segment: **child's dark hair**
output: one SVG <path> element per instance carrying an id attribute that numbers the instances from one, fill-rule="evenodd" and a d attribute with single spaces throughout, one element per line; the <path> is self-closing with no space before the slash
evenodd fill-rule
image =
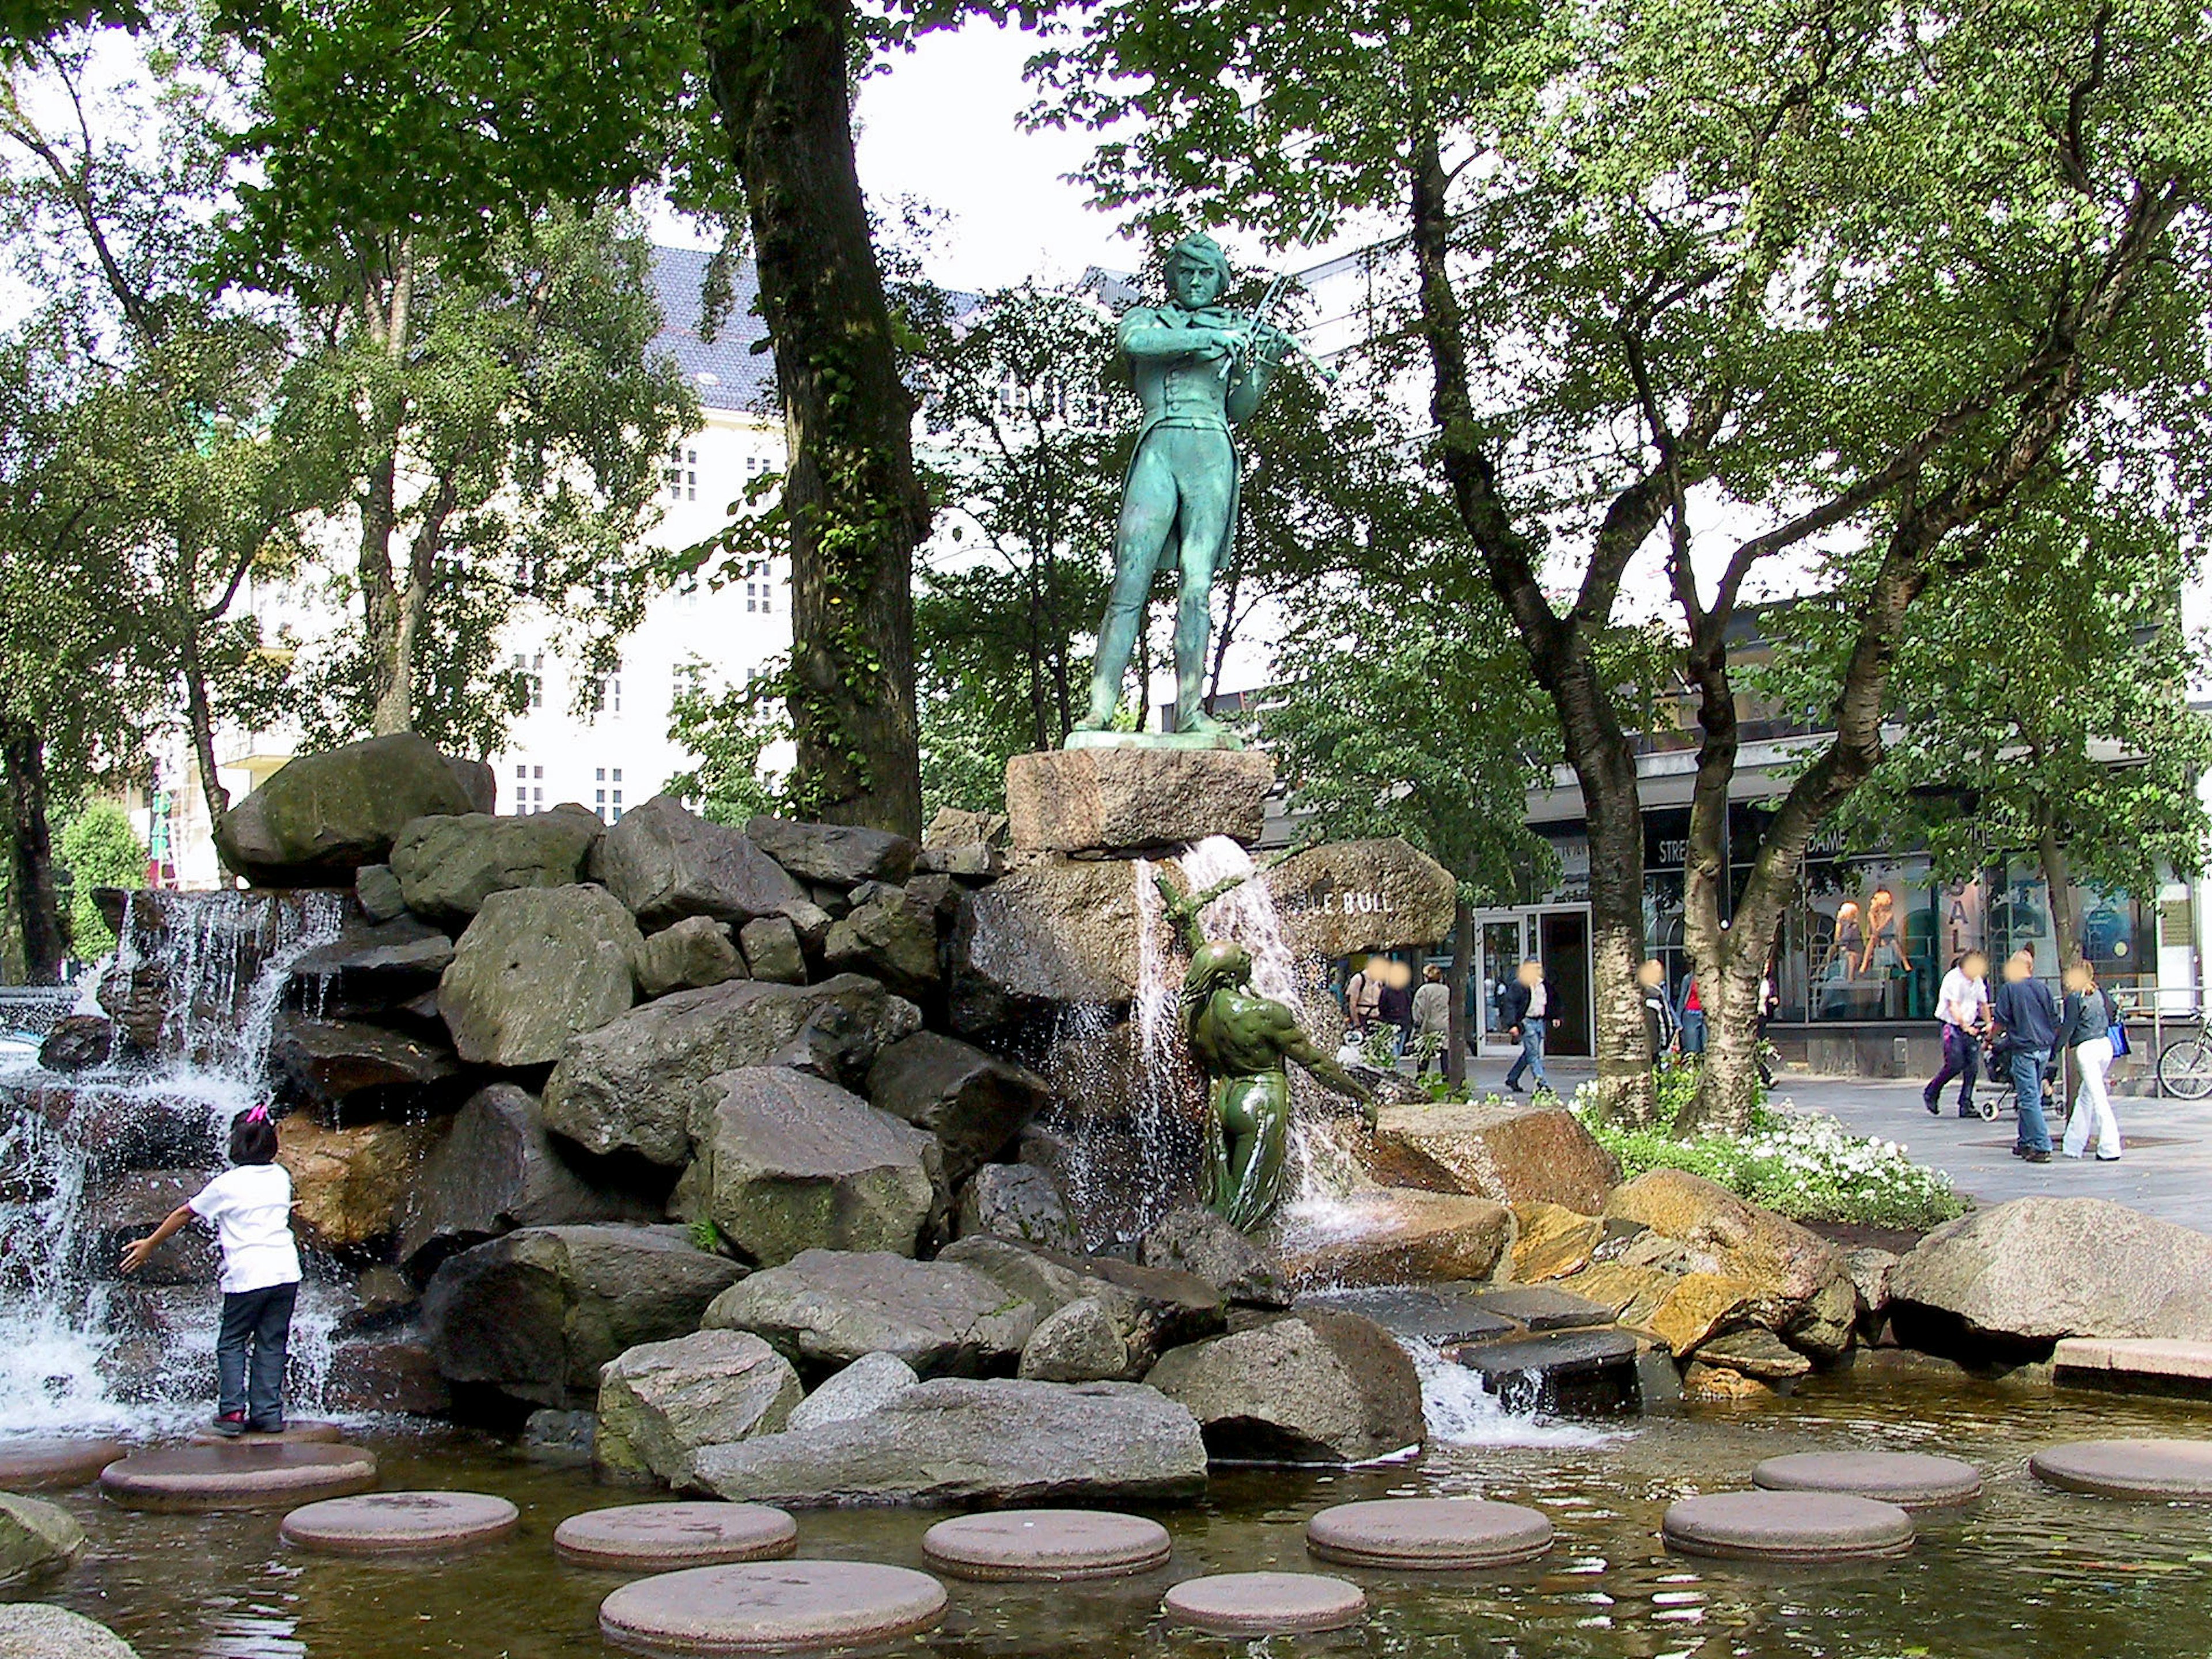
<path id="1" fill-rule="evenodd" d="M 275 1160 L 278 1149 L 277 1130 L 264 1108 L 255 1108 L 234 1118 L 230 1125 L 228 1149 L 233 1164 L 268 1164 Z"/>

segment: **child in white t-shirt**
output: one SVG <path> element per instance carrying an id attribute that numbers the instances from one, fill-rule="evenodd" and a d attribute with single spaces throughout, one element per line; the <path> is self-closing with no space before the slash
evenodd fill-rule
<path id="1" fill-rule="evenodd" d="M 222 1312 L 216 1350 L 220 1396 L 215 1429 L 222 1435 L 281 1431 L 284 1426 L 282 1395 L 289 1328 L 302 1271 L 290 1225 L 292 1192 L 289 1173 L 276 1162 L 277 1133 L 265 1107 L 257 1106 L 233 1121 L 228 1137 L 232 1165 L 165 1218 L 153 1233 L 128 1245 L 123 1254 L 122 1270 L 129 1273 L 143 1267 L 155 1249 L 197 1218 L 216 1226 L 222 1253 Z"/>

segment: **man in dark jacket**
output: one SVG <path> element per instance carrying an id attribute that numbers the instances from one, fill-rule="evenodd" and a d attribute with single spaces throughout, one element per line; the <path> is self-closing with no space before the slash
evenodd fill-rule
<path id="1" fill-rule="evenodd" d="M 1520 1093 L 1520 1079 L 1525 1072 L 1531 1075 L 1535 1091 L 1552 1092 L 1544 1065 L 1544 1042 L 1546 1032 L 1559 1026 L 1557 991 L 1544 975 L 1540 962 L 1533 957 L 1521 963 L 1514 983 L 1504 988 L 1500 999 L 1500 1010 L 1507 1031 L 1520 1041 L 1522 1051 L 1504 1078 L 1505 1089 Z"/>
<path id="2" fill-rule="evenodd" d="M 2033 975 L 2033 958 L 2025 951 L 2014 954 L 2004 965 L 2003 981 L 1990 1006 L 1990 1022 L 1996 1034 L 1991 1057 L 2005 1065 L 2014 1089 L 2018 1121 L 2014 1154 L 2034 1164 L 2050 1163 L 2052 1146 L 2042 1107 L 2044 1081 L 2058 1033 L 2058 1008 L 2048 988 Z"/>

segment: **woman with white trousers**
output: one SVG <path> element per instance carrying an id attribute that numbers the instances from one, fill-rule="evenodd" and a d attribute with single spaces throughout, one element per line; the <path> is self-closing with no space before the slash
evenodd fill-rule
<path id="1" fill-rule="evenodd" d="M 2064 1155 L 2077 1159 L 2085 1155 L 2094 1116 L 2098 1162 L 2117 1161 L 2122 1155 L 2121 1135 L 2107 1090 L 2106 1075 L 2114 1057 L 2111 1032 L 2118 1013 L 2110 998 L 2096 983 L 2093 969 L 2085 961 L 2067 967 L 2061 979 L 2066 993 L 2052 1063 L 2070 1048 L 2079 1079 L 2063 1143 Z"/>

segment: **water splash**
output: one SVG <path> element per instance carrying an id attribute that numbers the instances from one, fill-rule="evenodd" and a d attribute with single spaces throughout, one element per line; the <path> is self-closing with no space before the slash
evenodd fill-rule
<path id="1" fill-rule="evenodd" d="M 1485 1387 L 1480 1374 L 1446 1358 L 1435 1344 L 1402 1337 L 1400 1341 L 1413 1362 L 1421 1388 L 1425 1419 L 1431 1440 L 1455 1446 L 1570 1448 L 1595 1447 L 1625 1437 L 1624 1431 L 1605 1431 L 1532 1413 L 1516 1412 Z"/>
<path id="2" fill-rule="evenodd" d="M 205 1413 L 219 1304 L 211 1288 L 143 1286 L 112 1278 L 115 1221 L 101 1206 L 103 1182 L 136 1170 L 205 1168 L 217 1161 L 222 1133 L 234 1114 L 265 1099 L 267 1058 L 292 967 L 303 954 L 338 937 L 348 913 L 342 893 L 276 894 L 132 894 L 117 951 L 94 979 L 88 998 L 158 1024 L 160 1061 L 149 1070 L 113 1064 L 64 1079 L 35 1066 L 0 1075 L 0 1434 L 172 1429 Z M 309 1411 L 319 1402 L 339 1306 L 330 1289 L 308 1285 L 295 1322 L 290 1398 Z"/>

